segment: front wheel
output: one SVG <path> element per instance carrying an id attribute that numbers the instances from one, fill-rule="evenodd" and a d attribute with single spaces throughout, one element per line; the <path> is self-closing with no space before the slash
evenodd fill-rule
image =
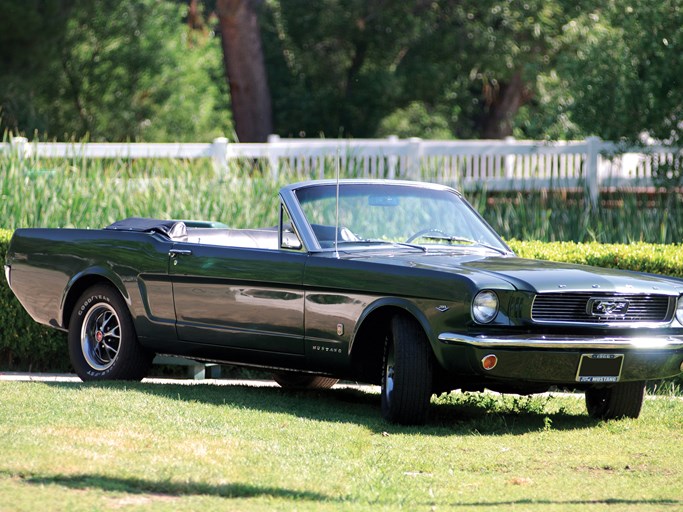
<path id="1" fill-rule="evenodd" d="M 608 387 L 594 388 L 586 390 L 585 395 L 586 406 L 589 415 L 594 418 L 605 420 L 628 418 L 637 418 L 640 413 L 644 397 L 645 383 L 641 381 L 637 382 L 630 382 L 618 383 Z"/>
<path id="2" fill-rule="evenodd" d="M 146 376 L 151 366 L 153 355 L 140 346 L 129 311 L 119 292 L 111 286 L 102 284 L 91 287 L 80 297 L 70 319 L 68 340 L 70 359 L 76 373 L 83 381 L 104 380 L 140 380 Z"/>
<path id="3" fill-rule="evenodd" d="M 431 347 L 422 328 L 414 319 L 401 315 L 396 315 L 391 321 L 391 331 L 385 342 L 381 388 L 381 407 L 383 417 L 389 422 L 407 425 L 420 425 L 426 423 L 432 391 L 432 356 Z"/>

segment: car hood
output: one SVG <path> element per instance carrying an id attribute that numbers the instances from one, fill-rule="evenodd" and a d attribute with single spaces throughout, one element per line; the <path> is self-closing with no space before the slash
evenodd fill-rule
<path id="1" fill-rule="evenodd" d="M 513 256 L 501 256 L 486 252 L 481 253 L 451 251 L 435 253 L 394 253 L 389 257 L 382 255 L 359 257 L 364 260 L 448 273 L 467 277 L 482 287 L 495 287 L 506 284 L 520 290 L 535 293 L 562 292 L 571 292 L 650 293 L 676 295 L 683 293 L 683 280 L 636 272 L 581 265 L 520 258 Z"/>

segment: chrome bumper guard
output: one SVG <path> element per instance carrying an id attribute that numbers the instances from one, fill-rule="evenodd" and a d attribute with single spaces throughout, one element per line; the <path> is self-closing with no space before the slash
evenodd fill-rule
<path id="1" fill-rule="evenodd" d="M 11 288 L 11 267 L 8 265 L 4 265 L 4 269 L 5 277 L 9 287 Z"/>
<path id="2" fill-rule="evenodd" d="M 543 336 L 516 336 L 502 337 L 472 336 L 456 333 L 444 332 L 438 338 L 441 342 L 453 345 L 466 345 L 481 348 L 496 348 L 503 349 L 507 348 L 538 349 L 565 349 L 588 350 L 683 350 L 683 336 L 654 336 L 632 337 L 597 337 Z"/>

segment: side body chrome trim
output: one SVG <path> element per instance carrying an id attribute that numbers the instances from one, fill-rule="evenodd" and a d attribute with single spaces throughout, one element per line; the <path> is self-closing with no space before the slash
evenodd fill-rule
<path id="1" fill-rule="evenodd" d="M 664 335 L 656 336 L 629 337 L 549 336 L 518 336 L 502 337 L 472 336 L 456 333 L 445 332 L 439 335 L 438 339 L 442 342 L 448 344 L 473 346 L 479 348 L 517 348 L 540 349 L 615 350 L 623 349 L 644 350 L 683 350 L 683 336 L 668 336 Z"/>

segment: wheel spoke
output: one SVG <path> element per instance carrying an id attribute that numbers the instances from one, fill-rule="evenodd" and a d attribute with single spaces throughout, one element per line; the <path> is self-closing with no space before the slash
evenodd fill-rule
<path id="1" fill-rule="evenodd" d="M 121 335 L 117 332 L 118 330 L 118 326 L 107 332 L 103 332 L 103 335 L 105 339 L 109 338 L 113 338 L 120 339 Z"/>
<path id="2" fill-rule="evenodd" d="M 103 321 L 102 322 L 99 326 L 99 329 L 103 331 L 106 327 L 109 322 L 114 316 L 113 314 L 105 312 L 101 317 Z"/>
<path id="3" fill-rule="evenodd" d="M 105 342 L 102 343 L 102 349 L 103 347 L 106 352 L 108 357 L 107 360 L 110 361 L 114 359 L 118 353 L 118 347 L 115 348 Z"/>

